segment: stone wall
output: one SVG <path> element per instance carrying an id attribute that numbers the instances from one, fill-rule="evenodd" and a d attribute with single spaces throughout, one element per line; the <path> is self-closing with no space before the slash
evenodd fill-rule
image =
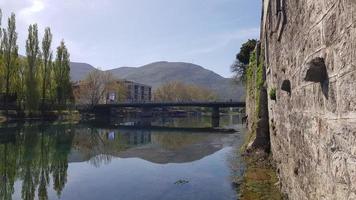
<path id="1" fill-rule="evenodd" d="M 290 199 L 356 199 L 356 0 L 265 0 L 264 16 L 261 38 L 262 50 L 264 48 L 267 85 L 268 91 L 276 88 L 277 100 L 268 99 L 268 107 L 270 127 L 271 148 L 280 180 L 282 191 L 288 194 Z"/>

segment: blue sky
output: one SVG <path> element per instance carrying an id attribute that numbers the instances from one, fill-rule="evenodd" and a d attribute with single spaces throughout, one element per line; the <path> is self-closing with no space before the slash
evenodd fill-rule
<path id="1" fill-rule="evenodd" d="M 3 11 L 3 21 L 2 26 L 6 25 L 6 19 L 12 11 L 17 14 L 17 29 L 19 36 L 20 53 L 24 54 L 28 24 L 37 23 L 42 34 L 45 27 L 50 26 L 55 37 L 53 47 L 58 45 L 61 39 L 65 40 L 70 51 L 72 61 L 85 62 L 102 69 L 109 69 L 124 66 L 135 67 L 157 61 L 178 61 L 195 63 L 211 70 L 225 77 L 231 76 L 229 67 L 243 42 L 250 38 L 257 38 L 259 34 L 259 28 L 261 9 L 261 0 L 59 0 L 1 0 L 0 7 Z"/>

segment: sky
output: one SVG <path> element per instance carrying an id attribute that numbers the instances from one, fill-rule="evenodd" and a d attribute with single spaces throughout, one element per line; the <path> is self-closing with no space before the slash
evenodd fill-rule
<path id="1" fill-rule="evenodd" d="M 46 27 L 50 27 L 53 34 L 53 41 L 52 48 L 57 47 L 63 38 L 71 55 L 71 61 L 88 63 L 98 68 L 105 69 L 110 69 L 124 66 L 137 67 L 157 61 L 188 62 L 200 65 L 225 77 L 231 77 L 230 67 L 243 42 L 250 38 L 258 38 L 261 10 L 261 0 L 0 0 L 0 7 L 3 12 L 2 28 L 7 26 L 7 19 L 13 11 L 16 15 L 19 51 L 20 54 L 25 55 L 25 43 L 28 32 L 28 25 L 38 23 L 41 38 Z"/>

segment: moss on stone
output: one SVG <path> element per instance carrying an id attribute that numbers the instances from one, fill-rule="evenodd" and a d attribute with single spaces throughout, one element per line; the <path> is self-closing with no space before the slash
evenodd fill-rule
<path id="1" fill-rule="evenodd" d="M 250 63 L 246 75 L 246 82 L 247 100 L 250 104 L 251 108 L 249 115 L 249 123 L 251 123 L 251 129 L 247 136 L 244 144 L 241 148 L 241 151 L 244 155 L 246 166 L 245 172 L 240 187 L 240 198 L 243 200 L 278 200 L 283 198 L 276 183 L 278 183 L 278 179 L 272 164 L 273 163 L 270 155 L 261 150 L 252 149 L 248 149 L 256 138 L 257 125 L 260 118 L 261 110 L 261 92 L 264 86 L 265 81 L 264 78 L 264 59 L 261 54 L 257 59 L 257 54 L 255 50 L 250 57 Z M 261 52 L 263 52 L 262 48 Z"/>
<path id="2" fill-rule="evenodd" d="M 263 152 L 253 152 L 244 157 L 246 162 L 246 168 L 240 189 L 240 196 L 241 200 L 277 200 L 284 199 L 278 187 L 278 179 L 275 172 L 270 156 Z"/>

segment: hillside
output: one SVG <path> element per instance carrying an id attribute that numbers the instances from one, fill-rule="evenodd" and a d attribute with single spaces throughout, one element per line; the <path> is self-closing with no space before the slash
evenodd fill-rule
<path id="1" fill-rule="evenodd" d="M 76 81 L 85 79 L 85 76 L 91 71 L 95 69 L 94 67 L 90 65 L 85 63 L 72 62 L 70 63 L 70 67 L 71 69 L 70 74 L 72 81 Z"/>
<path id="2" fill-rule="evenodd" d="M 140 67 L 135 68 L 133 67 L 123 67 L 109 70 L 114 76 L 121 79 L 125 79 L 150 85 L 155 89 L 165 83 L 173 81 L 180 81 L 187 84 L 193 84 L 207 88 L 212 90 L 225 100 L 241 100 L 244 96 L 244 87 L 235 85 L 234 84 L 231 79 L 225 78 L 213 72 L 195 64 L 178 62 L 156 62 Z M 71 71 L 72 79 L 77 80 L 83 79 L 88 72 L 94 69 L 93 67 L 87 64 L 77 63 L 73 63 L 71 67 L 73 70 Z"/>

